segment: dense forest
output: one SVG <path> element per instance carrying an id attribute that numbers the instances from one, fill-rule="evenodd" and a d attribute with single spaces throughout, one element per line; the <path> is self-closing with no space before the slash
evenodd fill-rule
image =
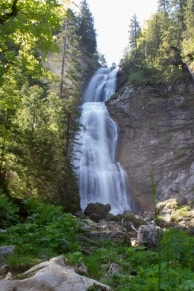
<path id="1" fill-rule="evenodd" d="M 82 102 L 82 93 L 93 72 L 100 66 L 106 66 L 106 59 L 97 51 L 97 41 L 94 20 L 86 0 L 81 1 L 79 7 L 73 9 L 69 0 L 1 0 L 0 5 L 0 245 L 15 245 L 16 251 L 8 257 L 6 262 L 12 271 L 16 273 L 25 270 L 36 263 L 60 254 L 65 254 L 71 264 L 80 263 L 86 264 L 89 270 L 89 275 L 97 279 L 102 279 L 117 290 L 193 290 L 193 273 L 194 269 L 193 250 L 193 237 L 182 231 L 171 230 L 164 235 L 157 249 L 148 250 L 144 247 L 130 248 L 125 242 L 117 244 L 113 240 L 99 244 L 95 241 L 91 248 L 86 244 L 80 243 L 80 236 L 83 232 L 77 219 L 73 214 L 80 209 L 78 187 L 72 164 L 75 135 L 79 128 L 80 106 Z M 158 0 L 158 11 L 141 28 L 136 15 L 129 19 L 129 44 L 119 65 L 120 73 L 120 89 L 127 84 L 140 85 L 165 85 L 190 80 L 194 67 L 194 0 Z M 103 276 L 105 269 L 113 257 L 122 270 L 117 272 L 112 281 Z"/>
<path id="2" fill-rule="evenodd" d="M 77 191 L 70 162 L 72 142 L 74 134 L 78 127 L 77 119 L 79 115 L 80 95 L 80 89 L 90 67 L 92 62 L 96 66 L 98 60 L 96 38 L 92 16 L 85 1 L 81 4 L 79 13 L 75 15 L 68 7 L 68 0 L 59 6 L 58 1 L 31 1 L 1 1 L 0 8 L 1 13 L 0 20 L 1 29 L 0 34 L 1 45 L 0 54 L 1 91 L 0 108 L 0 186 L 1 192 L 11 197 L 19 198 L 32 197 L 39 197 L 65 205 L 65 197 L 72 197 L 71 193 Z M 53 74 L 47 67 L 47 58 L 52 58 L 53 54 L 58 57 L 57 63 L 60 67 L 58 75 Z M 71 203 L 71 198 L 68 198 L 68 207 L 73 206 L 73 210 L 79 209 L 78 200 Z"/>

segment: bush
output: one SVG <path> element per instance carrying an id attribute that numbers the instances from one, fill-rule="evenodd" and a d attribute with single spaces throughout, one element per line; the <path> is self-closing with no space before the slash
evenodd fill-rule
<path id="1" fill-rule="evenodd" d="M 38 256 L 41 251 L 42 250 L 47 252 L 51 251 L 57 254 L 71 251 L 75 251 L 79 249 L 79 246 L 77 240 L 78 225 L 75 217 L 70 214 L 63 213 L 62 208 L 58 206 L 50 205 L 46 204 L 42 202 L 28 199 L 25 203 L 29 213 L 29 215 L 24 223 L 18 223 L 17 225 L 13 226 L 8 229 L 8 235 L 6 238 L 6 243 L 15 245 L 19 249 L 28 249 L 28 252 Z"/>
<path id="2" fill-rule="evenodd" d="M 173 228 L 166 231 L 161 241 L 161 250 L 162 260 L 167 262 L 172 265 L 177 266 L 181 266 L 185 268 L 187 268 L 193 271 L 194 271 L 194 237 L 189 236 L 185 231 Z"/>

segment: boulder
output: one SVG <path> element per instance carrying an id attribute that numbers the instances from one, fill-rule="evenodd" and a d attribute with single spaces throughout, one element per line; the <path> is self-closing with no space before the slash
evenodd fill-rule
<path id="1" fill-rule="evenodd" d="M 181 204 L 175 199 L 172 198 L 165 201 L 156 204 L 156 207 L 158 212 L 159 218 L 159 222 L 160 226 L 166 227 L 170 226 L 179 227 L 179 228 L 187 230 L 192 236 L 194 232 L 194 209 L 191 209 L 190 206 Z"/>
<path id="2" fill-rule="evenodd" d="M 162 220 L 166 222 L 170 222 L 172 213 L 178 208 L 178 203 L 177 199 L 173 198 L 171 198 L 161 202 L 157 203 L 156 206 L 156 207 L 158 214 Z"/>
<path id="3" fill-rule="evenodd" d="M 9 246 L 1 246 L 0 249 L 0 266 L 2 266 L 4 259 L 10 254 L 14 252 L 15 248 L 15 246 L 13 245 Z"/>
<path id="4" fill-rule="evenodd" d="M 102 219 L 105 219 L 110 211 L 111 209 L 111 205 L 109 204 L 103 205 L 105 204 L 97 203 L 89 203 L 85 209 L 84 211 L 84 215 L 88 216 L 91 219 L 96 222 L 98 222 Z"/>
<path id="5" fill-rule="evenodd" d="M 157 247 L 158 243 L 159 230 L 158 226 L 157 228 L 154 222 L 151 222 L 146 225 L 141 225 L 138 229 L 137 234 L 136 245 L 139 246 L 144 245 L 147 247 L 152 249 Z"/>
<path id="6" fill-rule="evenodd" d="M 25 279 L 19 280 L 7 280 L 5 279 L 0 281 L 0 290 L 3 291 L 62 291 L 66 290 L 71 291 L 84 291 L 89 289 L 93 287 L 98 288 L 94 290 L 101 290 L 108 291 L 112 289 L 108 286 L 103 284 L 97 281 L 80 275 L 76 273 L 72 267 L 65 265 L 63 255 L 58 257 L 54 258 L 47 262 L 38 265 L 32 268 L 23 274 L 22 275 Z M 26 276 L 29 278 L 25 278 Z"/>

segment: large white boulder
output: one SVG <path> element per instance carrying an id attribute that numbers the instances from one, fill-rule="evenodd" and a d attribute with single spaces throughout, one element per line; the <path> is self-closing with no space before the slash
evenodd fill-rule
<path id="1" fill-rule="evenodd" d="M 24 277 L 29 277 L 21 280 L 7 280 L 5 279 L 0 281 L 0 290 L 3 291 L 65 291 L 63 290 L 72 291 L 84 291 L 93 286 L 100 288 L 98 290 L 108 291 L 112 290 L 108 285 L 104 285 L 97 281 L 80 275 L 75 272 L 73 268 L 65 265 L 63 256 L 58 257 L 54 258 L 47 262 L 42 263 L 32 268 L 23 274 Z"/>

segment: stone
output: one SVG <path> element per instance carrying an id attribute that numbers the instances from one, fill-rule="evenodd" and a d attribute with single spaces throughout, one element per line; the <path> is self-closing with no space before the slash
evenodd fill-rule
<path id="1" fill-rule="evenodd" d="M 122 271 L 122 270 L 118 264 L 114 263 L 110 263 L 108 267 L 107 274 L 106 272 L 106 277 L 112 277 L 117 273 L 121 273 Z"/>
<path id="2" fill-rule="evenodd" d="M 3 260 L 10 254 L 13 252 L 14 252 L 15 248 L 15 246 L 11 245 L 13 246 L 1 246 L 0 249 L 0 265 L 2 265 Z"/>
<path id="3" fill-rule="evenodd" d="M 5 278 L 5 280 L 8 280 L 12 279 L 13 276 L 11 272 L 8 272 Z"/>
<path id="4" fill-rule="evenodd" d="M 160 202 L 156 204 L 156 208 L 158 212 L 158 214 L 160 226 L 176 226 L 182 229 L 188 230 L 189 233 L 192 233 L 192 229 L 194 226 L 194 210 L 190 208 L 190 206 L 179 204 L 177 199 L 173 198 Z"/>
<path id="5" fill-rule="evenodd" d="M 98 222 L 102 219 L 106 218 L 111 209 L 110 203 L 105 205 L 100 203 L 89 203 L 85 209 L 84 211 L 84 215 L 88 216 L 91 219 L 96 222 Z"/>
<path id="6" fill-rule="evenodd" d="M 121 219 L 120 221 L 110 221 L 102 220 L 98 223 L 90 220 L 88 219 L 83 219 L 81 222 L 80 227 L 82 231 L 84 234 L 82 238 L 83 242 L 88 245 L 87 251 L 87 253 L 89 248 L 93 245 L 97 245 L 98 247 L 98 242 L 107 240 L 111 240 L 117 242 L 123 242 L 128 244 L 129 246 L 131 243 L 131 236 L 133 236 L 135 231 L 129 232 L 123 227 Z"/>
<path id="7" fill-rule="evenodd" d="M 72 267 L 66 265 L 62 256 L 54 258 L 49 261 L 45 263 L 45 266 L 39 264 L 37 268 L 35 268 L 36 266 L 32 269 L 27 272 L 28 278 L 20 280 L 0 280 L 0 290 L 3 291 L 62 291 L 66 290 L 71 291 L 85 291 L 94 286 L 100 290 L 109 291 L 113 290 L 109 286 L 102 284 L 97 281 L 80 275 L 76 273 Z M 29 275 L 31 274 L 33 275 L 30 278 Z M 35 270 L 39 270 L 35 273 L 34 275 Z"/>
<path id="8" fill-rule="evenodd" d="M 159 231 L 160 231 L 158 227 L 157 228 L 154 222 L 150 222 L 149 224 L 145 225 L 141 225 L 138 229 L 136 241 L 136 245 L 138 246 L 142 246 L 143 245 L 149 248 L 149 249 L 153 249 L 157 247 L 158 243 L 158 237 Z"/>
<path id="9" fill-rule="evenodd" d="M 88 272 L 87 267 L 83 264 L 78 264 L 80 265 L 76 266 L 75 270 L 76 272 L 77 273 L 84 276 L 88 276 Z"/>
<path id="10" fill-rule="evenodd" d="M 8 265 L 4 265 L 0 267 L 0 275 L 3 274 L 5 274 L 8 270 Z"/>
<path id="11" fill-rule="evenodd" d="M 156 204 L 156 208 L 161 219 L 162 216 L 162 220 L 167 221 L 165 222 L 170 222 L 171 220 L 172 213 L 178 208 L 178 203 L 177 199 L 173 198 L 171 198 L 161 202 L 160 202 Z"/>

